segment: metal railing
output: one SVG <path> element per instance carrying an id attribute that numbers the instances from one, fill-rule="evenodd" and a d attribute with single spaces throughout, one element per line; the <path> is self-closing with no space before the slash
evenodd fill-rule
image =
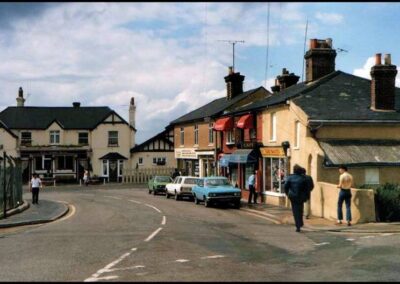
<path id="1" fill-rule="evenodd" d="M 22 194 L 23 194 L 22 185 L 22 172 L 21 163 L 20 159 L 17 159 L 7 155 L 4 151 L 2 158 L 0 161 L 0 215 L 3 219 L 7 217 L 7 210 L 9 210 L 17 207 L 23 203 Z"/>

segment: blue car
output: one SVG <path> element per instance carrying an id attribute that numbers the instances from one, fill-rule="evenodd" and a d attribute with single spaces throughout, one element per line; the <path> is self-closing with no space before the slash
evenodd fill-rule
<path id="1" fill-rule="evenodd" d="M 194 199 L 195 203 L 198 204 L 202 201 L 207 208 L 212 204 L 219 203 L 229 203 L 233 204 L 235 208 L 239 209 L 241 205 L 241 190 L 231 185 L 226 177 L 207 177 L 199 179 L 197 184 L 192 188 L 192 192 Z"/>

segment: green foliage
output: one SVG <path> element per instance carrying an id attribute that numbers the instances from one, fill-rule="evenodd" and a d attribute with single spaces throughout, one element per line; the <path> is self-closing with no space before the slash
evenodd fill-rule
<path id="1" fill-rule="evenodd" d="M 378 221 L 387 222 L 400 221 L 400 184 L 393 184 L 387 183 L 380 186 L 376 189 L 375 194 L 375 202 L 377 211 L 377 215 Z"/>

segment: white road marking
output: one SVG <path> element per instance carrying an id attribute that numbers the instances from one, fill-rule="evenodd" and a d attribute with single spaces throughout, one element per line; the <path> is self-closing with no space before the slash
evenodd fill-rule
<path id="1" fill-rule="evenodd" d="M 141 268 L 145 268 L 145 266 L 141 265 L 138 265 L 130 267 L 119 268 L 109 269 L 108 272 L 111 272 L 125 270 L 129 270 Z"/>
<path id="2" fill-rule="evenodd" d="M 161 211 L 157 208 L 149 204 L 144 204 L 147 206 L 154 209 L 158 212 L 161 213 Z"/>
<path id="3" fill-rule="evenodd" d="M 349 238 L 345 240 L 349 241 L 354 241 L 356 239 L 351 238 Z"/>
<path id="4" fill-rule="evenodd" d="M 179 259 L 177 260 L 176 261 L 176 262 L 180 262 L 181 263 L 185 262 L 189 262 L 189 260 L 183 259 Z"/>
<path id="5" fill-rule="evenodd" d="M 258 217 L 266 220 L 273 223 L 277 224 L 281 224 L 280 222 L 267 217 L 261 216 L 261 215 L 250 212 L 248 212 L 243 210 L 240 212 L 244 212 L 244 213 L 249 215 Z"/>
<path id="6" fill-rule="evenodd" d="M 395 235 L 393 233 L 382 233 L 381 236 L 388 236 Z"/>
<path id="7" fill-rule="evenodd" d="M 103 276 L 105 277 L 93 278 L 89 278 L 84 281 L 85 282 L 93 282 L 101 280 L 109 280 L 119 278 L 119 276 Z"/>
<path id="8" fill-rule="evenodd" d="M 201 257 L 201 259 L 209 259 L 222 258 L 226 256 L 223 255 L 212 255 L 214 256 L 209 256 Z"/>
<path id="9" fill-rule="evenodd" d="M 151 234 L 148 238 L 143 241 L 147 242 L 150 241 L 152 238 L 162 230 L 161 226 L 160 228 L 159 228 Z"/>
<path id="10" fill-rule="evenodd" d="M 166 216 L 163 216 L 163 219 L 161 224 L 164 225 L 166 224 Z"/>
<path id="11" fill-rule="evenodd" d="M 110 196 L 105 196 L 103 197 L 111 198 L 119 200 L 121 200 L 121 198 L 120 197 Z"/>
<path id="12" fill-rule="evenodd" d="M 136 251 L 138 249 L 136 248 L 132 248 L 131 251 Z"/>
<path id="13" fill-rule="evenodd" d="M 93 281 L 97 281 L 92 279 L 98 279 L 98 278 L 102 273 L 109 272 L 110 269 L 117 264 L 122 261 L 122 260 L 130 255 L 130 251 L 129 253 L 126 253 L 116 260 L 111 263 L 107 265 L 103 268 L 99 270 L 89 278 L 84 281 L 84 282 Z"/>
<path id="14" fill-rule="evenodd" d="M 316 243 L 313 245 L 320 246 L 330 244 L 329 242 L 324 242 L 320 243 Z"/>
<path id="15" fill-rule="evenodd" d="M 129 201 L 137 204 L 141 204 L 141 202 L 134 200 L 127 200 Z"/>
<path id="16" fill-rule="evenodd" d="M 361 236 L 363 237 L 359 237 L 362 238 L 375 238 L 375 236 Z"/>

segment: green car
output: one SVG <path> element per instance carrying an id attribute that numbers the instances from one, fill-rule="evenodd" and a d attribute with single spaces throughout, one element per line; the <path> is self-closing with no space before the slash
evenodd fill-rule
<path id="1" fill-rule="evenodd" d="M 172 182 L 172 178 L 168 176 L 155 176 L 151 178 L 148 183 L 149 194 L 153 193 L 153 195 L 156 195 L 158 193 L 165 193 L 166 189 L 166 184 L 170 183 Z"/>

